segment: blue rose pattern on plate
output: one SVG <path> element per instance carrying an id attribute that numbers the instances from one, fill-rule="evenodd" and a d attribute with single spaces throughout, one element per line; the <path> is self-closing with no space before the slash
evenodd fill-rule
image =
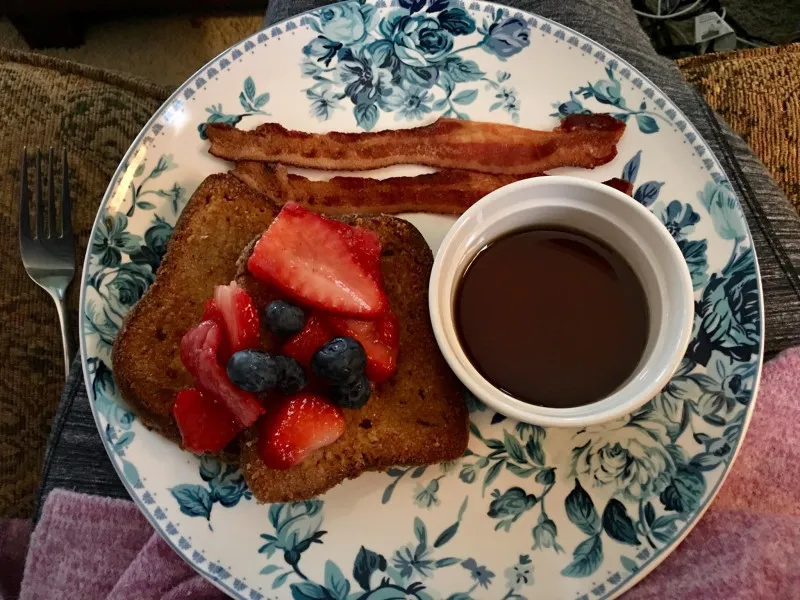
<path id="1" fill-rule="evenodd" d="M 134 415 L 119 404 L 115 398 L 116 394 L 116 386 L 111 371 L 101 359 L 93 358 L 86 362 L 93 380 L 93 390 L 95 409 L 106 418 L 106 425 L 103 434 L 107 447 L 119 458 L 122 471 L 127 480 L 135 486 L 140 484 L 139 474 L 135 466 L 125 458 L 125 448 L 134 441 L 135 433 L 131 430 L 134 419 Z"/>
<path id="2" fill-rule="evenodd" d="M 191 563 L 234 596 L 260 599 L 275 589 L 296 598 L 446 598 L 450 600 L 548 597 L 567 589 L 578 598 L 606 598 L 621 592 L 671 549 L 697 519 L 731 463 L 751 413 L 760 367 L 762 325 L 757 266 L 743 215 L 731 187 L 689 124 L 640 76 L 597 45 L 546 20 L 488 4 L 415 0 L 385 3 L 343 2 L 258 34 L 205 68 L 209 79 L 219 74 L 220 87 L 208 81 L 178 91 L 196 104 L 185 129 L 194 141 L 168 131 L 188 103 L 171 99 L 130 150 L 111 187 L 93 232 L 83 283 L 82 328 L 85 373 L 101 436 L 124 482 L 156 528 Z M 356 539 L 341 526 L 342 497 L 336 490 L 316 501 L 258 507 L 237 471 L 213 459 L 192 457 L 175 449 L 174 473 L 167 481 L 146 452 L 155 439 L 120 401 L 111 372 L 110 346 L 125 314 L 151 284 L 180 210 L 209 167 L 193 165 L 206 122 L 253 125 L 286 117 L 287 103 L 303 114 L 310 105 L 316 124 L 353 130 L 413 122 L 441 115 L 525 123 L 529 113 L 558 115 L 610 111 L 630 124 L 619 156 L 604 175 L 619 175 L 634 184 L 634 198 L 655 213 L 678 243 L 689 267 L 696 292 L 695 322 L 691 345 L 670 383 L 641 410 L 615 422 L 583 430 L 553 430 L 517 423 L 493 412 L 468 394 L 472 434 L 468 451 L 457 461 L 424 467 L 396 467 L 337 488 L 344 491 L 369 484 L 368 510 L 398 524 L 390 537 Z M 542 48 L 567 47 L 586 58 L 586 65 L 541 99 L 533 91 L 519 57 L 534 57 Z M 293 37 L 300 62 L 287 60 L 286 75 L 301 83 L 294 88 L 279 87 L 246 52 Z M 675 131 L 701 171 L 668 175 L 659 168 L 659 149 Z M 231 545 L 229 531 L 244 519 L 243 539 Z M 236 564 L 228 564 L 220 547 L 239 553 Z"/>
<path id="3" fill-rule="evenodd" d="M 270 114 L 261 109 L 270 101 L 270 94 L 267 92 L 257 94 L 256 85 L 252 77 L 248 76 L 244 81 L 242 90 L 239 95 L 239 102 L 241 107 L 244 112 L 231 114 L 225 113 L 223 110 L 222 104 L 212 105 L 206 108 L 208 115 L 206 122 L 200 124 L 197 128 L 201 139 L 207 139 L 205 131 L 206 123 L 220 123 L 235 126 L 245 117 L 257 115 L 269 116 Z"/>
<path id="4" fill-rule="evenodd" d="M 446 117 L 469 118 L 459 107 L 472 104 L 479 94 L 478 82 L 483 81 L 496 99 L 490 110 L 504 109 L 517 123 L 520 105 L 515 88 L 504 84 L 512 75 L 498 70 L 496 80 L 486 76 L 474 61 L 462 57 L 470 51 L 480 49 L 504 61 L 530 46 L 530 29 L 525 19 L 507 16 L 507 11 L 498 8 L 480 27 L 464 8 L 450 7 L 447 1 L 435 0 L 428 5 L 417 0 L 400 1 L 401 8 L 385 16 L 376 12 L 374 5 L 351 0 L 326 7 L 305 19 L 319 35 L 302 49 L 307 58 L 301 64 L 302 74 L 316 82 L 305 91 L 311 103 L 311 114 L 319 120 L 326 120 L 349 99 L 356 123 L 361 128 L 368 131 L 374 128 L 381 112 L 393 112 L 396 120 L 417 121 L 434 112 Z M 475 43 L 458 47 L 456 43 L 477 32 L 483 37 Z"/>
<path id="5" fill-rule="evenodd" d="M 657 112 L 648 109 L 648 104 L 647 100 L 642 100 L 638 109 L 631 109 L 622 95 L 622 85 L 611 66 L 605 69 L 607 79 L 601 79 L 580 87 L 574 92 L 569 92 L 569 100 L 562 102 L 556 102 L 551 105 L 558 110 L 550 116 L 566 116 L 572 114 L 591 114 L 595 112 L 607 112 L 627 123 L 632 116 L 638 128 L 642 133 L 649 134 L 659 132 L 659 119 L 663 120 L 665 118 Z M 594 111 L 587 109 L 581 101 L 581 98 L 586 99 L 592 98 L 604 106 L 602 111 Z"/>
<path id="6" fill-rule="evenodd" d="M 141 162 L 134 170 L 133 179 L 129 186 L 130 198 L 127 210 L 122 207 L 116 212 L 104 216 L 95 226 L 90 246 L 89 265 L 95 267 L 89 277 L 85 278 L 84 285 L 94 290 L 100 302 L 87 301 L 84 323 L 84 334 L 97 336 L 101 348 L 108 353 L 125 314 L 138 300 L 153 281 L 173 228 L 169 218 L 174 222 L 188 198 L 187 189 L 176 181 L 166 188 L 155 189 L 154 181 L 177 166 L 170 155 L 161 155 L 145 178 L 146 161 Z M 140 235 L 129 231 L 129 220 L 138 210 L 154 212 L 144 233 Z M 153 201 L 143 200 L 148 196 L 160 198 L 169 209 L 167 218 L 154 211 L 157 207 Z M 104 364 L 100 361 L 97 368 Z"/>
<path id="7" fill-rule="evenodd" d="M 248 490 L 242 474 L 236 466 L 227 465 L 218 459 L 208 456 L 200 456 L 199 475 L 207 485 L 189 484 L 181 484 L 171 488 L 170 492 L 180 507 L 181 512 L 192 517 L 203 517 L 209 522 L 208 527 L 212 530 L 211 519 L 211 514 L 214 504 L 218 503 L 223 507 L 232 507 L 237 505 L 241 499 L 250 500 L 253 494 Z"/>
<path id="8" fill-rule="evenodd" d="M 384 598 L 405 598 L 417 600 L 432 600 L 438 596 L 427 589 L 426 582 L 437 570 L 460 566 L 466 573 L 462 578 L 469 587 L 464 591 L 451 594 L 448 600 L 471 600 L 475 592 L 481 590 L 497 590 L 497 597 L 503 600 L 526 600 L 518 591 L 534 583 L 533 567 L 528 555 L 521 555 L 516 563 L 505 569 L 505 581 L 495 583 L 496 574 L 472 557 L 463 558 L 449 555 L 449 548 L 442 550 L 458 534 L 468 502 L 466 497 L 461 504 L 455 521 L 432 538 L 423 519 L 416 516 L 413 521 L 413 541 L 383 554 L 361 546 L 354 558 L 351 571 L 348 564 L 344 570 L 333 560 L 326 560 L 323 581 L 312 581 L 300 568 L 301 556 L 315 544 L 324 544 L 323 515 L 323 502 L 319 500 L 275 505 L 270 506 L 269 517 L 273 532 L 260 535 L 265 542 L 258 550 L 269 559 L 278 551 L 282 551 L 285 567 L 271 562 L 261 570 L 261 574 L 273 576 L 272 589 L 279 589 L 289 581 L 292 598 L 304 600 L 310 599 L 329 598 L 338 600 Z M 352 581 L 343 574 L 352 572 Z"/>

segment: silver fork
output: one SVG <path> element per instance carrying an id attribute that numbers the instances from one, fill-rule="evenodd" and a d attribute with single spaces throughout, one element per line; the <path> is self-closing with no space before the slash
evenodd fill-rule
<path id="1" fill-rule="evenodd" d="M 27 177 L 27 147 L 21 156 L 19 215 L 19 233 L 20 251 L 24 267 L 32 280 L 50 294 L 56 304 L 61 330 L 66 377 L 69 373 L 73 352 L 65 300 L 65 293 L 75 273 L 75 258 L 74 241 L 71 223 L 71 207 L 69 189 L 67 153 L 63 151 L 60 219 L 60 229 L 57 225 L 57 206 L 55 196 L 54 165 L 54 150 L 50 149 L 48 159 L 48 202 L 45 210 L 42 180 L 41 152 L 36 150 L 36 168 L 34 198 L 36 221 L 35 238 L 32 232 L 28 201 L 29 191 Z M 47 230 L 45 230 L 45 211 L 47 215 Z"/>

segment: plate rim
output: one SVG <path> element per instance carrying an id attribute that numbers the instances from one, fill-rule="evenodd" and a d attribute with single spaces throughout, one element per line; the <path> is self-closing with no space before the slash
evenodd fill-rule
<path id="1" fill-rule="evenodd" d="M 204 560 L 202 566 L 192 559 L 172 540 L 181 533 L 175 526 L 176 534 L 169 534 L 135 492 L 133 486 L 124 474 L 104 436 L 86 356 L 87 346 L 85 330 L 86 310 L 86 278 L 90 265 L 92 241 L 121 175 L 128 168 L 131 157 L 142 147 L 141 143 L 149 131 L 185 90 L 206 70 L 229 53 L 255 39 L 268 28 L 284 26 L 288 22 L 297 21 L 299 25 L 304 17 L 337 2 L 332 2 L 293 15 L 273 24 L 265 26 L 233 44 L 209 60 L 190 75 L 157 109 L 132 141 L 112 176 L 100 202 L 90 231 L 88 245 L 82 267 L 78 308 L 79 344 L 82 372 L 91 411 L 102 444 L 114 469 L 137 509 L 174 552 L 198 573 L 222 591 L 234 597 L 245 599 L 243 592 L 252 587 L 234 576 L 244 586 L 239 590 L 221 580 L 209 571 L 210 562 Z M 734 192 L 747 232 L 753 255 L 758 287 L 760 339 L 756 374 L 754 379 L 753 390 L 737 445 L 729 463 L 704 503 L 682 531 L 669 545 L 659 549 L 643 567 L 632 573 L 610 592 L 600 596 L 600 600 L 616 598 L 638 584 L 678 548 L 701 520 L 716 498 L 737 460 L 749 428 L 756 406 L 763 371 L 765 340 L 764 297 L 759 262 L 750 226 L 744 214 L 744 205 L 739 195 Z M 538 13 L 508 6 L 502 3 L 485 0 L 470 0 L 484 7 L 490 6 L 509 11 L 510 14 L 520 13 L 559 28 L 607 55 L 601 62 L 608 66 L 608 57 L 628 69 L 662 97 L 677 116 L 669 121 L 674 124 L 680 117 L 695 135 L 697 141 L 709 152 L 708 156 L 718 171 L 730 180 L 717 155 L 694 124 L 666 93 L 649 78 L 627 60 L 588 36 Z M 366 0 L 374 6 L 379 0 Z M 712 170 L 704 165 L 703 169 L 711 174 Z"/>

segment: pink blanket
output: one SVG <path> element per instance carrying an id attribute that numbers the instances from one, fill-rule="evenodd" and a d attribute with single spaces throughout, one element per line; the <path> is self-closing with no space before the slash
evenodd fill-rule
<path id="1" fill-rule="evenodd" d="M 765 365 L 757 406 L 747 437 L 734 467 L 711 508 L 675 553 L 624 597 L 630 600 L 794 599 L 800 597 L 800 436 L 796 428 L 800 420 L 800 348 L 791 349 Z M 19 597 L 23 599 L 58 598 L 169 599 L 226 597 L 192 570 L 153 531 L 132 503 L 56 490 L 48 496 L 41 519 L 31 537 L 26 557 L 30 525 L 20 520 L 0 523 L 0 599 Z"/>

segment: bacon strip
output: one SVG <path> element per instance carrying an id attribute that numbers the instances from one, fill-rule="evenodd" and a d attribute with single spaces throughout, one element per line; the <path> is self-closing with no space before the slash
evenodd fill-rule
<path id="1" fill-rule="evenodd" d="M 448 169 L 429 174 L 410 177 L 397 177 L 380 180 L 371 178 L 351 177 L 335 177 L 327 181 L 314 181 L 298 175 L 289 174 L 285 166 L 278 164 L 273 165 L 252 161 L 238 162 L 231 172 L 250 187 L 266 195 L 279 204 L 293 201 L 311 210 L 330 215 L 357 214 L 392 214 L 408 212 L 422 212 L 459 215 L 484 196 L 501 187 L 519 180 L 522 176 L 487 174 L 461 170 Z M 630 184 L 617 179 L 611 179 L 603 183 L 630 194 Z M 629 184 L 626 190 L 622 184 Z"/>
<path id="2" fill-rule="evenodd" d="M 430 125 L 411 129 L 389 130 L 371 133 L 339 133 L 313 134 L 288 130 L 276 123 L 263 124 L 250 131 L 243 131 L 226 124 L 206 124 L 206 134 L 211 143 L 209 153 L 220 158 L 235 161 L 250 160 L 281 163 L 294 166 L 319 169 L 368 170 L 399 164 L 417 164 L 440 168 L 461 169 L 507 175 L 536 175 L 555 168 L 567 166 L 591 168 L 607 163 L 617 155 L 616 145 L 625 129 L 625 123 L 606 114 L 591 115 L 569 115 L 552 131 L 538 131 L 507 125 L 442 118 Z"/>
<path id="3" fill-rule="evenodd" d="M 608 186 L 618 190 L 630 196 L 634 195 L 633 194 L 633 184 L 625 179 L 617 178 L 612 178 L 603 182 L 603 183 Z"/>
<path id="4" fill-rule="evenodd" d="M 470 171 L 447 169 L 430 174 L 408 177 L 395 177 L 381 180 L 372 178 L 350 177 L 335 177 L 327 181 L 313 181 L 301 176 L 288 173 L 286 167 L 279 164 L 273 165 L 252 161 L 237 162 L 232 173 L 249 186 L 282 204 L 291 201 L 295 202 L 315 211 L 327 214 L 347 214 L 355 212 L 360 214 L 416 212 L 426 212 L 459 215 L 485 195 L 505 185 L 524 178 L 524 176 L 487 174 Z"/>

